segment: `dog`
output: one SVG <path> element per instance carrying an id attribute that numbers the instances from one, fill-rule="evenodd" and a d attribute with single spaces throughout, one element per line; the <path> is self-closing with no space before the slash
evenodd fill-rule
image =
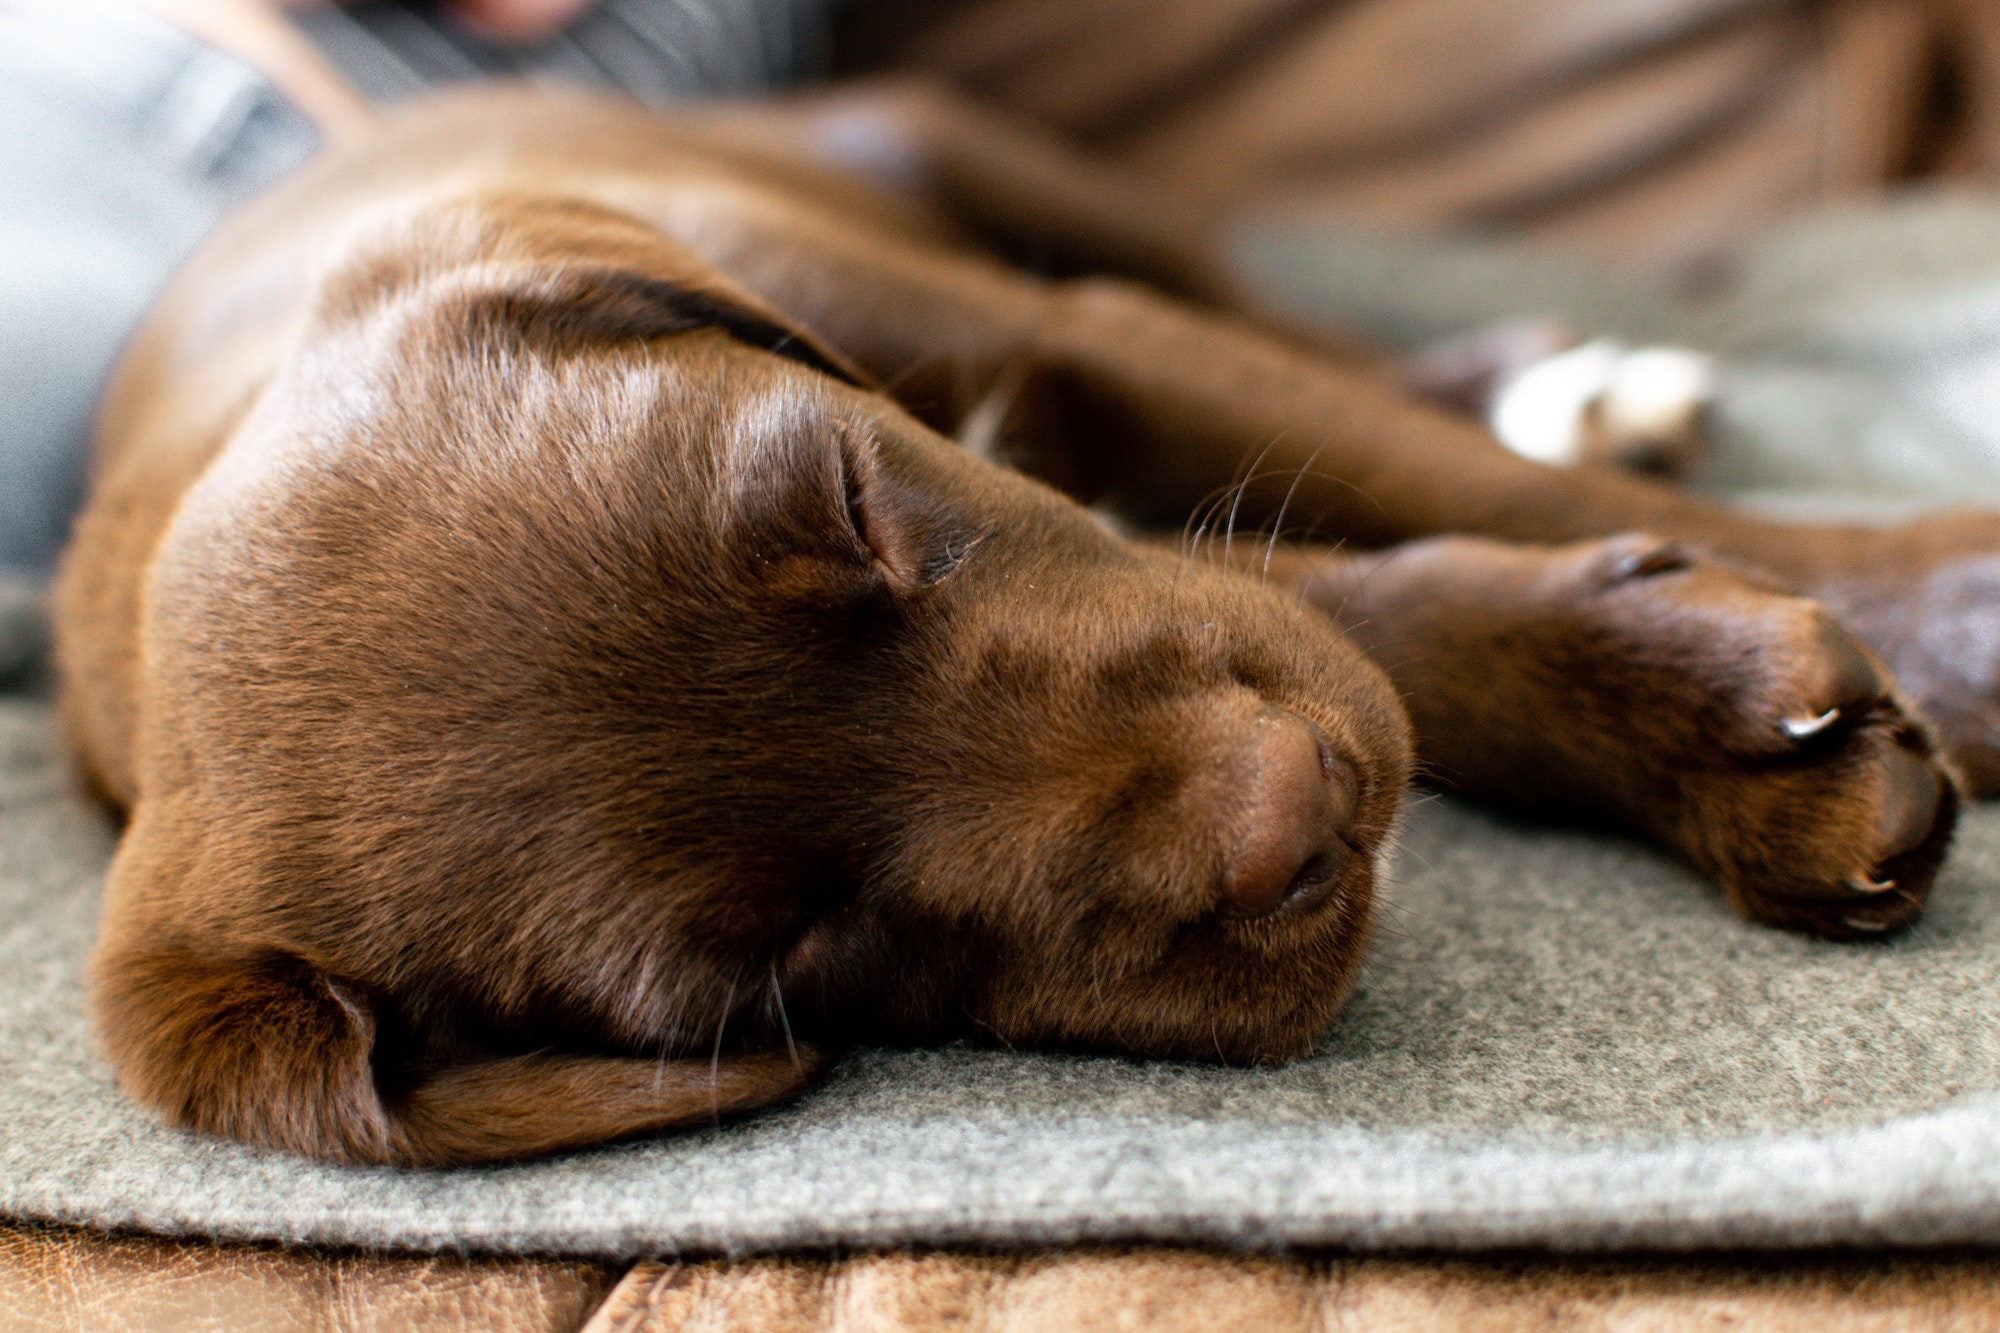
<path id="1" fill-rule="evenodd" d="M 1248 312 L 1171 208 L 1060 149 L 924 89 L 896 86 L 664 117 L 608 102 L 489 90 L 428 103 L 312 166 L 229 222 L 174 282 L 124 356 L 101 409 L 92 488 L 56 588 L 62 710 L 87 774 L 125 816 L 91 973 L 95 1020 L 124 1087 L 174 1125 L 334 1161 L 438 1166 L 508 1160 L 705 1123 L 798 1095 L 848 1043 L 954 1040 L 1252 1064 L 1305 1053 L 1349 990 L 1412 775 L 1529 813 L 1626 827 L 1692 862 L 1751 919 L 1842 940 L 1881 936 L 1917 915 L 1965 797 L 2000 789 L 2000 519 L 1970 513 L 1887 529 L 1793 527 L 1760 520 L 1608 467 L 1543 467 L 1402 389 L 1379 355 Z"/>

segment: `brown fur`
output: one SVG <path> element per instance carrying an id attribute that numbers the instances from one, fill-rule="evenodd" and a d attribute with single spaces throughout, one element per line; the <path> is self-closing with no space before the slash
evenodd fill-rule
<path id="1" fill-rule="evenodd" d="M 1555 473 L 1511 458 L 1470 425 L 1409 401 L 1361 357 L 1112 281 L 1044 282 L 976 253 L 971 242 L 1141 273 L 1213 305 L 1228 293 L 1169 215 L 1063 154 L 917 91 L 669 120 L 597 103 L 464 96 L 412 114 L 250 208 L 182 274 L 126 357 L 102 414 L 96 481 L 58 590 L 65 709 L 88 768 L 131 818 L 112 870 L 94 977 L 98 1019 L 125 1086 L 179 1124 L 338 1160 L 449 1163 L 504 1159 L 698 1122 L 795 1094 L 842 1043 L 955 1038 L 1251 1062 L 1299 1054 L 1337 1009 L 1355 970 L 1415 746 L 1440 779 L 1526 808 L 1606 817 L 1680 850 L 1756 917 L 1835 935 L 1871 934 L 1914 915 L 1949 839 L 1957 792 L 1881 659 L 1955 682 L 1945 739 L 1983 786 L 1993 781 L 1992 662 L 1940 655 L 1917 594 L 2000 551 L 1992 519 L 1878 534 L 1765 525 L 1609 472 Z M 1192 553 L 1116 535 L 1077 498 L 1146 524 L 1200 523 Z M 1287 523 L 1366 548 L 1469 532 L 1363 557 L 1264 541 Z M 1794 589 L 1853 607 L 1871 652 Z M 827 172 L 814 155 L 860 160 L 894 189 Z M 1795 739 L 1780 724 L 1833 710 L 1823 729 Z M 961 429 L 1012 470 L 952 444 Z"/>

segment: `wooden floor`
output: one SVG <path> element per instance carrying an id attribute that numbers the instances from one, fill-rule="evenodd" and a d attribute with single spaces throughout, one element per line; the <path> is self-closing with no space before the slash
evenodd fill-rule
<path id="1" fill-rule="evenodd" d="M 573 1262 L 387 1257 L 107 1236 L 65 1229 L 0 1229 L 0 1330 L 167 1331 L 503 1330 L 513 1333 L 665 1333 L 669 1330 L 873 1333 L 924 1331 L 1268 1330 L 1272 1333 L 1503 1333 L 1534 1329 L 1840 1333 L 2000 1329 L 2000 1256 L 1972 1253 L 1617 1262 L 1242 1257 L 1168 1248 L 1042 1252 L 1011 1256 L 935 1253 L 613 1267 Z"/>

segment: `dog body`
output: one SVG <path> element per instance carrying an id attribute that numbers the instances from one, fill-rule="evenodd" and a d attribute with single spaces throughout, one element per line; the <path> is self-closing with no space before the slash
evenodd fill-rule
<path id="1" fill-rule="evenodd" d="M 1074 268 L 1117 267 L 1211 304 L 1228 298 L 1195 244 L 1063 155 L 939 101 L 902 92 L 665 120 L 613 105 L 481 93 L 435 104 L 297 178 L 229 224 L 179 278 L 128 353 L 103 407 L 93 492 L 57 590 L 65 710 L 90 774 L 127 814 L 95 965 L 97 1015 L 125 1085 L 176 1123 L 339 1160 L 441 1163 L 502 1159 L 683 1125 L 793 1095 L 843 1042 L 994 1037 L 1016 1044 L 1256 1061 L 1304 1051 L 1346 994 L 1414 757 L 1473 795 L 1624 823 L 1693 859 L 1753 916 L 1842 937 L 1909 921 L 1945 852 L 1963 773 L 1992 786 L 1992 646 L 1939 644 L 1937 625 L 1995 611 L 1981 589 L 2000 529 L 1984 515 L 1889 532 L 1778 528 L 1609 472 L 1527 464 L 1469 425 L 1408 401 L 1361 359 L 1123 283 L 1030 278 L 981 249 L 1040 246 Z M 1192 548 L 1120 535 L 1078 500 L 1166 529 L 1210 508 Z M 1277 544 L 1287 519 L 1357 553 Z"/>

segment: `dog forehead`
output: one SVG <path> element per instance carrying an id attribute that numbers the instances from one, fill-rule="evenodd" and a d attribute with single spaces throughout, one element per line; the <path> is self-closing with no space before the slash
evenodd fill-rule
<path id="1" fill-rule="evenodd" d="M 797 319 L 740 285 L 692 249 L 638 218 L 583 198 L 557 198 L 503 184 L 474 189 L 448 183 L 433 193 L 367 211 L 349 222 L 317 276 L 314 321 L 333 324 L 355 319 L 381 304 L 414 293 L 449 307 L 455 320 L 554 344 L 609 343 L 650 339 L 700 328 L 719 328 L 735 339 L 856 385 L 870 385 L 869 376 Z"/>
<path id="2" fill-rule="evenodd" d="M 843 402 L 823 376 L 748 348 L 716 346 L 711 364 L 693 373 L 705 375 L 720 394 L 711 413 L 710 442 L 726 498 L 743 503 L 767 498 L 775 488 L 808 476 L 836 484 L 842 476 L 842 452 L 873 448 L 871 431 L 849 402 Z"/>

